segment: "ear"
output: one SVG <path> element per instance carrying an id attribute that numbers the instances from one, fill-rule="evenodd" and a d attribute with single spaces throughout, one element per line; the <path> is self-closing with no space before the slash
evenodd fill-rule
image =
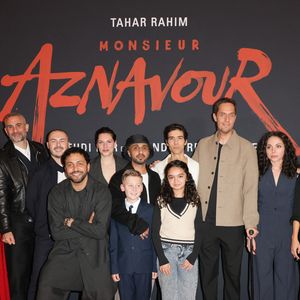
<path id="1" fill-rule="evenodd" d="M 127 150 L 127 153 L 130 158 L 131 158 L 131 156 L 129 150 Z"/>
<path id="2" fill-rule="evenodd" d="M 88 163 L 87 167 L 88 173 L 90 170 L 90 163 Z"/>
<path id="3" fill-rule="evenodd" d="M 213 118 L 215 122 L 217 122 L 217 118 L 215 113 L 213 113 Z"/>
<path id="4" fill-rule="evenodd" d="M 26 127 L 26 132 L 28 132 L 29 128 L 29 124 L 27 123 L 26 122 L 25 129 Z"/>
<path id="5" fill-rule="evenodd" d="M 48 150 L 49 148 L 49 143 L 47 141 L 46 146 Z"/>
<path id="6" fill-rule="evenodd" d="M 125 189 L 123 184 L 121 184 L 120 187 L 121 191 L 124 192 L 125 192 Z"/>

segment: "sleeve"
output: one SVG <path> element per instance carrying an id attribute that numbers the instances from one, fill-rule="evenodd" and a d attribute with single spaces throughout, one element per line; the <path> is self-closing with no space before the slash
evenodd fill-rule
<path id="1" fill-rule="evenodd" d="M 199 141 L 192 157 L 192 159 L 199 163 Z"/>
<path id="2" fill-rule="evenodd" d="M 292 213 L 291 221 L 296 221 L 300 222 L 300 176 L 298 176 L 295 187 L 294 200 L 293 215 Z"/>
<path id="3" fill-rule="evenodd" d="M 252 145 L 249 145 L 249 149 L 246 153 L 244 173 L 243 192 L 244 201 L 243 208 L 243 218 L 246 229 L 256 227 L 259 221 L 258 208 L 257 210 L 258 196 L 258 177 L 259 179 L 257 156 L 256 151 Z"/>
<path id="4" fill-rule="evenodd" d="M 202 211 L 201 207 L 199 206 L 197 209 L 197 211 L 196 216 L 194 221 L 195 231 L 195 237 L 193 250 L 191 254 L 187 257 L 187 259 L 193 266 L 199 254 L 200 249 L 201 245 L 202 234 L 201 229 L 203 228 Z"/>
<path id="5" fill-rule="evenodd" d="M 9 211 L 8 209 L 9 205 L 7 200 L 7 196 L 9 193 L 9 184 L 7 176 L 3 170 L 3 166 L 1 164 L 0 166 L 0 233 L 3 234 L 12 231 L 10 224 Z"/>
<path id="6" fill-rule="evenodd" d="M 111 270 L 111 274 L 115 274 L 119 273 L 118 262 L 118 233 L 116 225 L 116 222 L 113 220 L 111 220 L 110 229 L 110 242 L 109 246 L 110 256 Z"/>
<path id="7" fill-rule="evenodd" d="M 152 224 L 152 238 L 154 246 L 159 262 L 159 264 L 160 266 L 168 263 L 169 262 L 164 253 L 161 242 L 159 233 L 161 224 L 161 218 L 160 209 L 157 204 L 156 206 L 155 204 L 154 208 Z"/>
<path id="8" fill-rule="evenodd" d="M 48 197 L 48 215 L 51 234 L 54 240 L 58 241 L 59 240 L 66 240 L 76 238 L 80 238 L 81 234 L 78 233 L 65 226 L 64 225 L 64 221 L 68 216 L 64 215 L 63 198 L 61 197 L 61 193 L 55 189 L 52 189 Z"/>
<path id="9" fill-rule="evenodd" d="M 118 174 L 115 174 L 111 179 L 109 186 L 110 191 L 112 196 L 112 213 L 111 215 L 113 219 L 122 224 L 128 227 L 129 231 L 133 234 L 138 235 L 144 232 L 149 226 L 147 222 L 136 214 L 132 214 L 126 210 L 124 203 L 124 193 L 120 189 L 120 182 Z"/>
<path id="10" fill-rule="evenodd" d="M 108 231 L 111 212 L 111 196 L 107 188 L 104 188 L 96 192 L 93 197 L 97 197 L 97 201 L 94 209 L 95 215 L 93 222 L 89 224 L 88 220 L 78 220 L 76 218 L 70 227 L 70 229 L 83 236 L 87 237 L 101 240 L 106 238 Z"/>

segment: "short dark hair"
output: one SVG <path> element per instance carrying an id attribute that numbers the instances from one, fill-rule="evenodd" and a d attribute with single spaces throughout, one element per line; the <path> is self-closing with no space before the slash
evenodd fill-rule
<path id="1" fill-rule="evenodd" d="M 237 106 L 236 101 L 230 98 L 223 97 L 225 98 L 221 98 L 218 100 L 213 104 L 213 108 L 212 109 L 214 114 L 218 114 L 217 113 L 221 104 L 229 103 L 233 105 L 235 110 L 235 114 L 237 114 Z"/>
<path id="2" fill-rule="evenodd" d="M 116 141 L 116 137 L 117 138 L 115 133 L 111 128 L 107 127 L 102 127 L 100 128 L 96 131 L 94 136 L 95 146 L 97 146 L 98 139 L 99 135 L 105 133 L 110 134 L 114 141 Z"/>
<path id="3" fill-rule="evenodd" d="M 68 149 L 64 152 L 64 153 L 61 158 L 61 162 L 64 168 L 67 157 L 71 155 L 76 153 L 81 154 L 84 158 L 86 160 L 87 164 L 91 161 L 90 160 L 89 154 L 86 151 L 81 148 L 77 147 L 72 147 Z"/>
<path id="4" fill-rule="evenodd" d="M 186 141 L 188 138 L 188 133 L 184 126 L 180 124 L 176 123 L 173 123 L 169 125 L 164 128 L 164 133 L 163 131 L 164 139 L 165 143 L 168 139 L 168 136 L 169 132 L 175 130 L 179 130 L 183 132 L 184 138 Z"/>
<path id="5" fill-rule="evenodd" d="M 3 124 L 5 128 L 5 123 L 7 120 L 8 119 L 12 117 L 18 116 L 24 118 L 24 119 L 27 124 L 27 121 L 24 115 L 18 112 L 11 112 L 7 114 L 6 114 L 3 119 Z"/>
<path id="6" fill-rule="evenodd" d="M 68 137 L 68 134 L 65 130 L 56 128 L 56 129 L 51 130 L 47 133 L 46 138 L 46 142 L 49 142 L 49 137 L 52 133 L 57 131 L 62 132 Z"/>
<path id="7" fill-rule="evenodd" d="M 138 171 L 134 169 L 127 169 L 127 171 L 126 169 L 122 175 L 122 183 L 124 182 L 127 177 L 131 176 L 135 177 L 139 177 L 142 180 L 143 179 L 141 173 Z"/>

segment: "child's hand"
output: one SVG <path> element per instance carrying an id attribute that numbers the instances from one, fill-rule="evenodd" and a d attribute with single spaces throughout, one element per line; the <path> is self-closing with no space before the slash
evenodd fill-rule
<path id="1" fill-rule="evenodd" d="M 118 274 L 112 274 L 111 277 L 113 281 L 113 282 L 117 282 L 121 280 L 120 277 L 120 275 Z"/>
<path id="2" fill-rule="evenodd" d="M 152 272 L 152 279 L 156 279 L 158 275 L 157 276 L 157 272 Z"/>
<path id="3" fill-rule="evenodd" d="M 187 259 L 180 265 L 181 268 L 187 271 L 191 270 L 193 266 Z"/>
<path id="4" fill-rule="evenodd" d="M 148 238 L 149 234 L 149 228 L 147 228 L 141 235 L 140 233 L 140 238 L 143 240 L 147 238 Z"/>
<path id="5" fill-rule="evenodd" d="M 169 276 L 167 275 L 171 275 L 171 267 L 169 263 L 161 266 L 160 265 L 160 270 L 163 274 Z"/>

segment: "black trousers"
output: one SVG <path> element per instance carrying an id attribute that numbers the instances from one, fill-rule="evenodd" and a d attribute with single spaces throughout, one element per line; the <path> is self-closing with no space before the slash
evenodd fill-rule
<path id="1" fill-rule="evenodd" d="M 224 300 L 236 300 L 240 299 L 240 281 L 242 257 L 245 234 L 244 226 L 230 227 L 216 226 L 205 222 L 203 230 L 204 233 L 202 245 L 200 251 L 200 271 L 204 300 L 217 300 L 218 289 L 219 261 L 220 249 L 221 251 L 222 263 L 224 279 Z"/>
<path id="2" fill-rule="evenodd" d="M 34 253 L 31 277 L 28 292 L 28 300 L 35 300 L 38 284 L 38 280 L 40 272 L 42 267 L 45 263 L 47 259 L 49 253 L 52 248 L 54 243 L 52 239 L 48 237 L 44 237 L 36 236 L 35 239 Z"/>
<path id="3" fill-rule="evenodd" d="M 12 230 L 15 240 L 15 245 L 9 245 L 5 244 L 5 252 L 8 275 L 9 284 L 10 292 L 10 300 L 27 300 L 27 293 L 31 271 L 32 265 L 32 261 L 34 245 L 34 236 L 33 223 L 28 220 L 26 216 L 22 215 L 21 215 L 11 217 Z"/>

